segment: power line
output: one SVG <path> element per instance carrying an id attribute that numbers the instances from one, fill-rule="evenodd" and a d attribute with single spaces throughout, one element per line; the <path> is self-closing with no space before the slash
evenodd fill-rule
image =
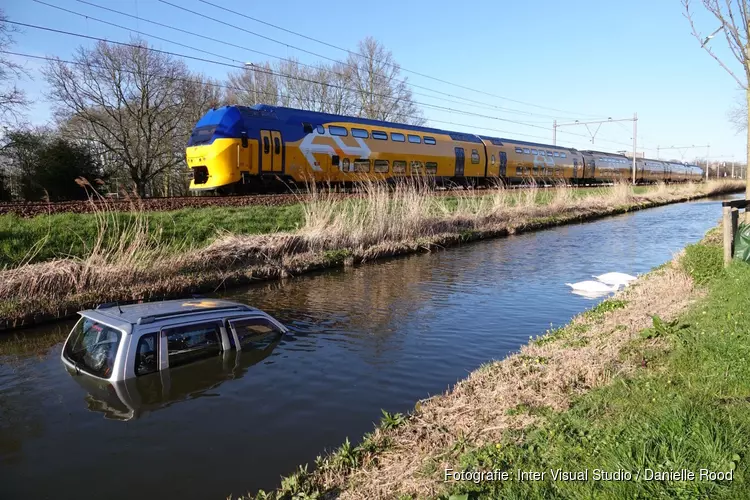
<path id="1" fill-rule="evenodd" d="M 217 18 L 209 16 L 170 2 L 166 0 L 157 0 L 160 2 L 175 8 L 218 23 L 281 45 L 336 63 L 351 67 L 356 69 L 356 67 L 350 63 L 342 61 L 275 39 L 271 37 L 254 32 L 247 29 Z M 460 99 L 479 104 L 487 105 L 487 103 L 481 102 L 458 96 L 408 82 L 404 79 L 400 80 L 397 81 L 408 85 L 451 97 Z M 243 14 L 218 6 L 218 8 L 243 17 L 248 17 Z M 544 109 L 551 109 L 558 112 L 569 113 L 564 111 L 553 108 L 546 108 L 539 106 L 535 106 Z M 450 84 L 450 82 L 430 77 L 431 78 L 441 82 Z M 530 105 L 520 101 L 514 101 L 522 104 Z M 499 97 L 492 94 L 487 94 L 494 97 Z M 569 112 L 575 116 L 576 113 Z M 512 101 L 514 100 L 503 98 Z M 363 57 L 360 53 L 360 57 Z"/>
<path id="2" fill-rule="evenodd" d="M 582 116 L 599 116 L 583 113 L 575 113 L 554 108 L 512 99 L 458 84 L 425 74 L 404 68 L 398 67 L 404 71 L 436 81 L 460 88 L 492 97 L 533 107 Z M 348 53 L 360 57 L 366 57 L 361 54 L 353 52 L 348 49 L 293 31 L 224 7 L 206 0 L 198 0 L 201 2 L 235 15 L 287 32 L 301 37 Z M 197 15 L 204 16 L 203 15 L 175 5 L 165 0 L 158 0 L 161 2 L 193 13 Z M 294 46 L 286 45 L 292 47 Z"/>
<path id="3" fill-rule="evenodd" d="M 146 19 L 113 9 L 82 0 L 77 0 L 78 2 L 89 5 L 118 14 L 190 35 L 247 51 L 299 65 L 318 69 L 314 65 L 251 49 L 225 41 L 158 22 Z M 239 63 L 242 63 L 234 59 L 167 39 L 110 22 L 96 18 L 87 14 L 77 12 L 39 0 L 33 0 L 34 2 L 72 14 L 123 29 L 129 31 L 201 52 Z M 483 108 L 491 108 L 515 114 L 521 114 L 541 117 L 546 116 L 553 117 L 549 115 L 543 115 L 474 101 L 479 104 L 469 104 L 462 102 L 443 99 L 443 101 L 457 104 Z M 409 85 L 422 88 L 448 96 L 455 97 L 451 94 L 444 93 L 409 83 Z M 429 98 L 437 98 L 437 96 L 416 92 L 411 92 L 415 95 L 419 95 Z M 344 74 L 332 71 L 335 75 L 344 76 Z"/>
<path id="4" fill-rule="evenodd" d="M 105 66 L 85 63 L 75 61 L 67 60 L 55 57 L 33 55 L 4 50 L 0 50 L 0 53 L 33 59 L 49 61 L 94 68 L 107 69 L 111 69 Z M 247 89 L 240 87 L 217 83 L 205 80 L 200 80 L 161 75 L 150 74 L 151 77 L 172 81 L 191 83 L 195 83 L 208 86 L 234 90 L 246 91 Z M 454 122 L 442 120 L 428 119 L 431 122 L 447 124 L 472 129 L 478 129 L 491 131 L 495 132 L 511 134 L 540 139 L 546 139 L 545 137 L 498 129 Z M 256 91 L 257 94 L 279 98 L 290 97 L 294 98 L 288 94 L 280 93 L 276 94 L 264 91 Z M 312 99 L 313 102 L 324 104 L 336 104 L 328 100 L 319 99 Z M 121 72 L 134 75 L 140 74 L 134 71 L 122 69 L 117 70 Z M 420 118 L 420 116 L 404 114 L 403 117 L 410 118 Z"/>
<path id="5" fill-rule="evenodd" d="M 130 43 L 120 42 L 78 33 L 14 21 L 5 20 L 7 23 L 46 31 L 69 35 L 102 42 L 131 47 L 158 53 L 224 66 L 243 69 L 244 68 L 223 62 L 143 46 Z M 545 127 L 487 115 L 483 115 L 441 106 L 413 101 L 416 104 L 439 110 L 449 111 L 455 113 L 507 122 L 539 129 L 547 130 Z M 257 67 L 253 70 L 263 73 L 276 76 L 325 86 L 354 92 L 358 90 L 335 84 L 330 84 L 307 78 L 281 74 L 267 69 L 261 69 Z M 394 100 L 400 99 L 383 94 L 376 94 L 372 93 L 372 95 Z M 572 136 L 587 137 L 583 135 L 570 132 L 564 132 Z M 624 143 L 608 140 L 602 140 L 621 145 Z"/>
<path id="6" fill-rule="evenodd" d="M 218 61 L 143 46 L 129 43 L 115 41 L 83 34 L 25 23 L 14 21 L 5 21 L 11 24 L 57 33 L 126 46 L 193 60 L 239 69 L 245 69 L 244 67 Z M 418 101 L 412 101 L 413 103 L 433 109 L 499 121 L 506 122 L 538 129 L 547 130 L 546 127 L 528 123 L 446 107 Z M 254 71 L 266 74 L 329 87 L 357 93 L 359 90 L 341 85 L 326 83 L 312 79 L 279 73 L 269 69 L 254 67 Z M 370 95 L 392 100 L 398 100 L 402 98 L 370 92 Z M 571 135 L 586 137 L 582 135 L 570 132 L 564 132 Z"/>
<path id="7" fill-rule="evenodd" d="M 316 66 L 298 61 L 244 47 L 236 44 L 154 21 L 123 12 L 84 0 L 76 0 L 80 3 L 170 29 L 193 36 L 252 52 L 276 59 L 301 65 L 307 67 L 315 68 Z M 516 114 L 553 118 L 560 118 L 559 116 L 547 115 L 512 108 L 508 108 L 466 98 L 402 80 L 396 80 L 412 87 L 426 90 L 444 96 L 460 99 L 466 102 L 450 101 L 457 104 L 474 106 L 482 108 L 489 108 Z M 300 48 L 248 30 L 213 17 L 204 16 L 213 21 L 274 42 L 339 64 L 354 68 L 351 64 Z M 165 2 L 171 6 L 196 15 L 202 14 L 180 6 Z M 419 95 L 430 98 L 436 98 L 436 96 L 412 91 L 413 95 Z M 75 14 L 96 20 L 95 18 L 82 14 L 73 12 L 66 9 L 61 9 Z M 57 8 L 60 8 L 38 0 L 33 1 Z M 341 73 L 333 71 L 334 75 L 345 76 Z"/>

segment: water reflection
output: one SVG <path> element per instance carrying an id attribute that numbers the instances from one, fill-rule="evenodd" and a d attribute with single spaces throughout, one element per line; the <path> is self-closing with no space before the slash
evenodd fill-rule
<path id="1" fill-rule="evenodd" d="M 664 262 L 715 224 L 721 212 L 719 203 L 707 201 L 666 207 L 455 248 L 449 251 L 414 256 L 230 291 L 223 295 L 260 308 L 282 321 L 291 330 L 280 343 L 263 352 L 224 357 L 118 386 L 80 387 L 80 377 L 67 376 L 62 366 L 54 328 L 46 327 L 49 337 L 0 346 L 0 498 L 75 498 L 83 481 L 91 491 L 106 490 L 109 500 L 126 500 L 148 492 L 148 497 L 201 499 L 276 487 L 279 479 L 322 452 L 371 430 L 382 409 L 392 412 L 409 411 L 416 400 L 441 392 L 487 360 L 500 358 L 552 326 L 559 326 L 596 301 L 575 294 L 564 284 L 615 270 L 632 274 L 643 273 Z M 216 466 L 206 475 L 206 450 L 210 450 Z M 122 470 L 138 479 L 122 482 Z M 2 352 L 13 354 L 14 363 L 8 363 Z"/>
<path id="2" fill-rule="evenodd" d="M 214 396 L 210 391 L 228 380 L 240 379 L 247 374 L 249 368 L 268 358 L 281 341 L 281 335 L 275 335 L 265 347 L 242 351 L 225 351 L 219 356 L 160 372 L 116 382 L 110 382 L 83 375 L 76 375 L 73 369 L 66 367 L 67 371 L 80 386 L 89 393 L 84 398 L 88 410 L 101 413 L 108 419 L 127 421 L 140 418 L 151 412 L 165 408 L 182 401 Z"/>

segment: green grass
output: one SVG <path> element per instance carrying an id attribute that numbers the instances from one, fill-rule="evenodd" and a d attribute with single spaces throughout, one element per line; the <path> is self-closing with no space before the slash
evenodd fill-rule
<path id="1" fill-rule="evenodd" d="M 126 213 L 106 214 L 108 218 L 116 218 L 120 226 L 127 225 L 139 217 L 146 217 L 154 244 L 166 249 L 177 251 L 185 248 L 206 246 L 222 231 L 238 234 L 262 234 L 277 231 L 289 231 L 302 226 L 305 221 L 302 204 L 291 205 L 266 207 L 262 206 L 189 208 L 170 212 Z M 59 257 L 87 257 L 98 233 L 96 214 L 75 214 L 69 213 L 22 218 L 12 214 L 0 216 L 0 268 L 18 266 L 22 261 L 39 262 Z M 537 205 L 547 205 L 559 194 L 557 189 L 538 189 L 533 194 L 533 203 Z M 612 188 L 604 187 L 572 189 L 569 196 L 574 200 L 605 193 Z M 446 212 L 456 211 L 462 201 L 459 196 L 438 197 L 439 203 Z M 509 206 L 531 202 L 523 191 L 509 192 Z M 120 238 L 120 231 L 110 231 L 108 236 L 113 242 Z M 633 190 L 640 194 L 653 188 L 637 187 Z M 554 216 L 537 222 L 555 222 Z M 493 195 L 489 193 L 478 197 Z"/>
<path id="2" fill-rule="evenodd" d="M 238 208 L 230 207 L 191 208 L 168 212 L 151 212 L 144 214 L 118 213 L 114 215 L 121 225 L 133 222 L 136 217 L 145 216 L 154 239 L 160 244 L 176 250 L 184 246 L 197 247 L 208 245 L 216 236 L 218 231 L 227 231 L 239 234 L 258 234 L 292 230 L 303 224 L 302 205 L 293 205 L 268 207 L 256 206 Z M 98 233 L 96 217 L 92 214 L 69 214 L 38 215 L 27 219 L 12 215 L 0 215 L 0 267 L 17 265 L 24 259 L 38 241 L 48 238 L 31 262 L 45 261 L 57 257 L 86 257 Z"/>
<path id="3" fill-rule="evenodd" d="M 738 261 L 725 271 L 715 255 L 716 246 L 700 244 L 689 247 L 683 264 L 696 280 L 708 284 L 709 295 L 678 321 L 666 323 L 655 317 L 653 326 L 636 343 L 658 336 L 670 346 L 631 378 L 616 377 L 613 382 L 576 400 L 568 411 L 551 415 L 530 431 L 508 433 L 502 441 L 466 452 L 454 469 L 512 471 L 515 480 L 450 483 L 450 494 L 464 498 L 750 498 L 750 308 L 750 265 Z M 687 469 L 697 474 L 693 481 L 645 480 L 645 470 L 663 471 Z M 549 471 L 559 469 L 566 471 L 589 471 L 588 481 L 553 481 Z M 593 476 L 596 469 L 610 472 L 625 471 L 632 473 L 632 479 L 623 481 L 596 481 Z M 732 472 L 733 480 L 700 480 L 699 469 Z M 518 482 L 515 477 L 517 469 L 546 472 L 544 480 Z M 588 314 L 597 315 L 603 309 L 621 306 L 614 301 L 606 301 Z"/>

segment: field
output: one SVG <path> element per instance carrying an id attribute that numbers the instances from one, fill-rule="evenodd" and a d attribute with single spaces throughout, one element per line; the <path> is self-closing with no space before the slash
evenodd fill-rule
<path id="1" fill-rule="evenodd" d="M 23 209 L 24 205 L 12 205 L 19 213 L 8 211 L 0 216 L 0 268 L 61 258 L 84 258 L 91 253 L 101 231 L 110 246 L 122 237 L 122 228 L 142 223 L 147 225 L 149 239 L 165 251 L 173 253 L 207 246 L 223 234 L 251 235 L 295 231 L 305 224 L 304 200 L 314 200 L 321 196 L 318 192 L 301 198 L 292 195 L 248 197 L 168 199 L 122 202 L 102 201 L 80 202 L 46 205 L 41 203 L 33 204 L 34 211 Z M 471 197 L 490 200 L 502 193 L 508 206 L 524 203 L 543 206 L 568 195 L 560 193 L 563 188 L 533 189 L 529 193 L 509 191 L 443 192 L 436 196 L 436 205 L 440 211 L 454 212 Z M 568 191 L 570 200 L 580 199 L 590 196 L 601 196 L 611 192 L 610 188 L 581 188 Z M 663 188 L 638 186 L 633 190 L 633 194 L 643 194 Z M 175 210 L 159 210 L 182 204 L 186 200 L 199 206 Z M 326 201 L 344 200 L 343 195 L 326 192 Z M 76 209 L 72 212 L 58 211 L 72 206 Z M 20 214 L 39 214 L 28 218 Z M 106 221 L 101 217 L 106 213 Z"/>
<path id="2" fill-rule="evenodd" d="M 185 210 L 172 213 L 99 211 L 91 214 L 61 214 L 25 219 L 9 216 L 2 224 L 5 267 L 0 273 L 0 328 L 8 328 L 43 319 L 70 315 L 77 310 L 103 302 L 168 298 L 266 279 L 283 278 L 318 269 L 350 265 L 374 259 L 441 248 L 470 241 L 577 221 L 742 189 L 742 183 L 714 182 L 700 185 L 658 186 L 636 194 L 626 183 L 582 192 L 561 187 L 550 189 L 498 190 L 479 196 L 470 192 L 447 196 L 432 196 L 416 185 L 404 185 L 393 191 L 379 182 L 363 186 L 364 194 L 342 199 L 338 193 L 316 191 L 299 205 L 237 209 L 219 208 Z"/>
<path id="3" fill-rule="evenodd" d="M 329 455 L 317 459 L 314 470 L 304 466 L 283 481 L 277 492 L 252 494 L 249 498 L 310 498 L 334 491 L 342 498 L 441 498 L 446 499 L 515 498 L 749 498 L 750 414 L 747 410 L 750 391 L 750 315 L 746 306 L 750 298 L 750 265 L 739 261 L 723 269 L 720 231 L 714 229 L 701 243 L 690 246 L 672 262 L 639 279 L 634 285 L 573 320 L 569 325 L 539 337 L 505 360 L 486 364 L 444 394 L 419 402 L 411 415 L 384 415 L 380 425 L 357 444 L 347 442 Z M 507 471 L 513 480 L 477 481 L 446 474 L 447 468 L 456 471 Z M 545 472 L 540 480 L 518 480 L 518 471 Z M 553 479 L 561 472 L 580 479 L 563 481 Z"/>

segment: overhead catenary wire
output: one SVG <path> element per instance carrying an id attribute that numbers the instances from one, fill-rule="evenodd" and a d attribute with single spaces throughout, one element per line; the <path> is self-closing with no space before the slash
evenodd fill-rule
<path id="1" fill-rule="evenodd" d="M 144 18 L 84 0 L 75 0 L 80 3 L 94 7 L 117 14 L 156 25 L 192 36 L 211 41 L 283 61 L 293 63 L 312 68 L 317 68 L 316 65 L 304 63 L 300 61 L 248 48 L 234 43 L 193 32 L 180 28 Z M 569 118 L 573 121 L 574 117 L 562 117 L 558 115 L 548 115 L 522 110 L 500 106 L 459 96 L 402 80 L 395 79 L 412 87 L 429 91 L 439 95 L 456 99 L 461 99 L 461 102 L 443 99 L 444 101 L 488 109 L 494 109 L 513 114 L 552 118 Z M 96 18 L 83 14 L 78 13 L 38 0 L 32 0 L 38 3 L 96 20 Z M 251 34 L 255 35 L 256 33 L 220 20 L 208 17 L 209 19 Z M 298 49 L 308 53 L 353 68 L 350 64 L 302 49 Z M 437 96 L 412 91 L 412 94 L 432 98 L 437 98 Z M 199 13 L 174 5 L 173 6 L 198 15 Z M 275 40 L 276 42 L 285 46 L 297 49 L 281 41 Z M 341 76 L 345 75 L 334 71 L 333 73 Z"/>
<path id="2" fill-rule="evenodd" d="M 550 110 L 568 114 L 575 114 L 582 116 L 600 117 L 599 115 L 595 115 L 583 113 L 575 113 L 551 107 L 526 102 L 505 97 L 459 84 L 399 66 L 400 70 L 442 83 L 485 95 L 488 96 L 537 108 Z M 203 3 L 230 13 L 274 28 L 332 48 L 337 49 L 358 57 L 362 57 L 362 55 L 345 48 L 321 40 L 259 19 L 248 15 L 211 2 L 207 0 L 197 0 Z M 165 0 L 157 0 L 163 3 L 170 5 L 174 7 L 182 8 Z M 204 14 L 195 13 L 199 16 Z"/>
<path id="3" fill-rule="evenodd" d="M 116 41 L 98 37 L 21 22 L 7 20 L 3 22 L 20 26 L 68 35 L 108 43 L 136 48 L 149 51 L 202 62 L 240 69 L 244 69 L 244 66 L 238 66 L 223 62 L 144 46 L 130 43 Z M 476 113 L 420 102 L 412 101 L 416 104 L 439 110 L 501 121 L 546 130 L 546 127 Z M 290 78 L 296 80 L 354 92 L 359 90 L 340 85 L 327 83 L 307 78 L 283 74 L 267 69 L 256 68 L 255 71 L 284 78 Z M 397 97 L 381 94 L 372 95 L 389 99 L 398 99 Z M 562 132 L 572 136 L 585 137 L 585 135 L 568 132 Z M 624 143 L 601 139 L 605 141 L 621 145 Z"/>
<path id="4" fill-rule="evenodd" d="M 163 54 L 239 69 L 246 69 L 241 66 L 194 56 L 123 42 L 52 28 L 14 21 L 7 20 L 6 22 L 15 25 L 94 40 L 102 42 L 131 47 Z M 494 120 L 545 130 L 543 126 L 487 115 L 416 101 L 411 101 L 416 104 L 437 110 Z M 266 74 L 329 87 L 357 93 L 359 90 L 341 85 L 328 83 L 308 78 L 283 74 L 269 69 L 255 67 L 254 71 Z M 371 95 L 392 100 L 397 100 L 401 98 L 383 94 L 371 93 Z M 586 136 L 569 132 L 563 132 L 572 135 L 582 137 Z"/>
<path id="5" fill-rule="evenodd" d="M 34 2 L 91 20 L 112 26 L 169 43 L 231 61 L 240 64 L 244 62 L 229 57 L 168 39 L 155 35 L 134 29 L 65 8 L 48 3 L 41 0 L 33 0 Z M 103 9 L 147 22 L 180 32 L 195 36 L 241 49 L 246 51 L 256 53 L 303 66 L 312 68 L 316 68 L 316 66 L 291 59 L 287 59 L 282 57 L 251 49 L 228 42 L 203 35 L 194 33 L 171 26 L 117 11 L 103 6 L 97 6 Z M 462 102 L 443 98 L 442 101 L 458 104 L 464 106 L 468 105 L 473 107 L 490 108 L 508 112 L 512 114 L 525 114 L 535 116 L 543 116 L 493 105 L 475 104 L 469 104 Z M 437 98 L 437 96 L 416 92 L 411 93 L 429 98 Z M 83 3 L 96 6 L 96 4 L 79 0 Z M 344 76 L 342 73 L 332 72 L 340 76 Z M 543 122 L 532 122 L 535 123 L 545 123 Z"/>
<path id="6" fill-rule="evenodd" d="M 21 57 L 52 62 L 59 62 L 74 65 L 104 69 L 111 69 L 106 66 L 83 63 L 76 61 L 67 60 L 56 57 L 42 56 L 36 55 L 4 50 L 0 50 L 0 53 Z M 219 88 L 244 91 L 244 88 L 230 85 L 203 80 L 176 77 L 172 76 L 150 74 L 151 77 L 165 80 L 199 84 Z M 460 127 L 465 127 L 469 129 L 478 129 L 540 139 L 546 139 L 545 137 L 511 131 L 460 123 L 449 121 L 433 119 L 428 119 L 429 122 L 447 124 Z M 280 93 L 272 93 L 260 90 L 256 94 L 273 97 L 291 97 L 287 94 Z M 313 102 L 323 104 L 333 104 L 331 101 L 320 99 L 321 100 L 313 99 Z M 135 75 L 139 74 L 137 72 L 123 69 L 118 69 L 119 72 Z M 402 117 L 407 118 L 419 118 L 415 115 L 403 114 Z"/>

